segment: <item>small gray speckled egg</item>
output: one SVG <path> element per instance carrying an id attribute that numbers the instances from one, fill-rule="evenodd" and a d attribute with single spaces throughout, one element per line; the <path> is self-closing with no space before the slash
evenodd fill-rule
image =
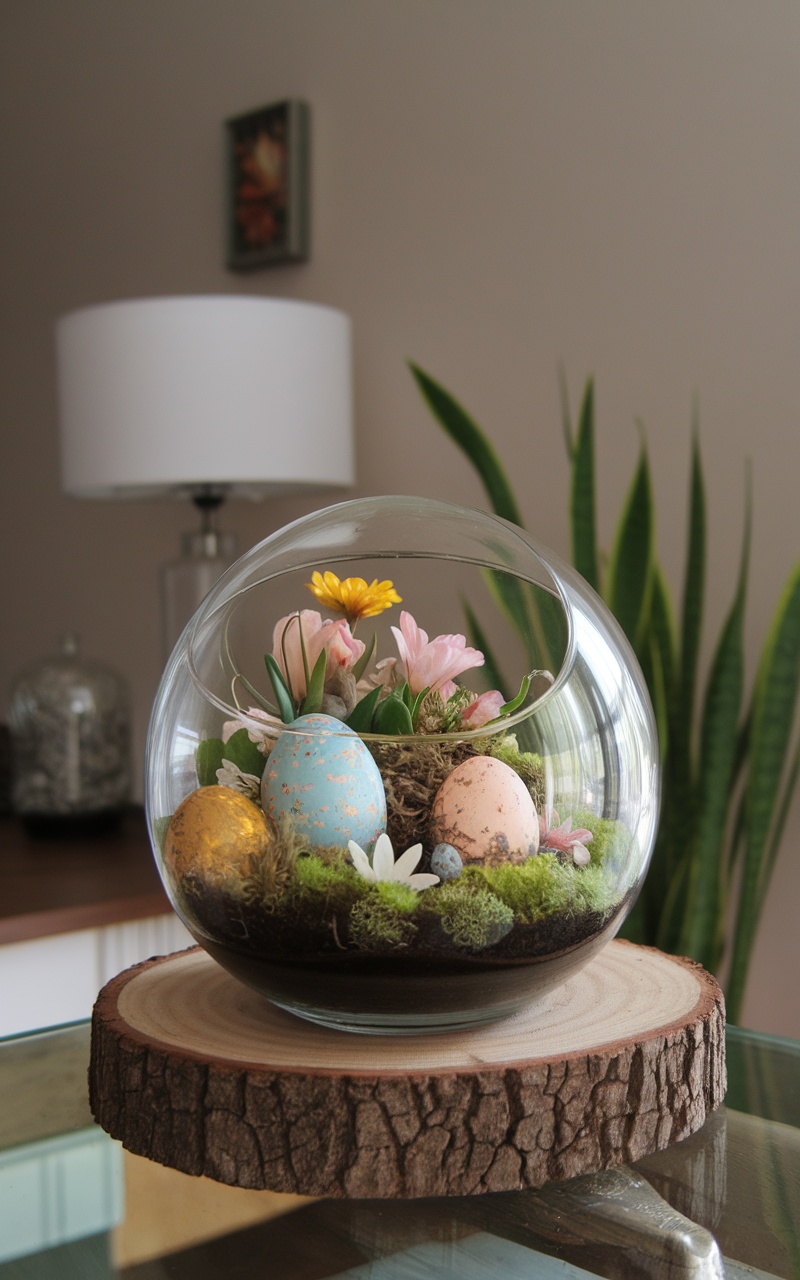
<path id="1" fill-rule="evenodd" d="M 431 871 L 440 877 L 442 881 L 452 880 L 460 876 L 462 869 L 462 860 L 457 850 L 451 845 L 447 843 L 439 843 L 435 848 L 431 857 Z"/>

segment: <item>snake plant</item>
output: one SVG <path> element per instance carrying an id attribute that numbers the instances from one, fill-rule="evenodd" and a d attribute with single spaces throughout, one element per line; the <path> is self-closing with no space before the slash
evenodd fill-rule
<path id="1" fill-rule="evenodd" d="M 586 382 L 577 422 L 573 422 L 562 380 L 563 425 L 571 475 L 569 500 L 572 563 L 607 602 L 634 648 L 648 684 L 658 726 L 663 778 L 662 814 L 650 872 L 624 931 L 631 939 L 690 956 L 725 979 L 728 1016 L 739 1020 L 754 941 L 800 767 L 800 743 L 796 726 L 800 664 L 800 559 L 796 562 L 777 603 L 765 636 L 753 688 L 745 688 L 744 623 L 750 547 L 751 503 L 747 484 L 741 556 L 733 601 L 719 631 L 708 673 L 699 669 L 706 565 L 706 496 L 697 424 L 693 429 L 688 536 L 682 596 L 677 610 L 656 555 L 654 503 L 645 435 L 609 557 L 601 556 L 596 534 L 594 389 L 592 379 Z M 489 438 L 459 402 L 428 374 L 412 363 L 411 370 L 432 415 L 477 469 L 494 512 L 514 523 L 523 523 L 512 485 Z M 525 640 L 532 630 L 514 603 L 495 595 Z M 487 653 L 487 629 L 467 605 L 467 623 Z M 500 680 L 496 660 L 490 657 L 494 678 Z"/>

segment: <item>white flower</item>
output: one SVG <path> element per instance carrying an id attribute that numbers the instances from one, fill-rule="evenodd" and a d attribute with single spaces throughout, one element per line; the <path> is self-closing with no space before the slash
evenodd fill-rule
<path id="1" fill-rule="evenodd" d="M 385 881 L 401 882 L 418 891 L 433 886 L 439 882 L 439 877 L 433 874 L 421 873 L 412 874 L 420 859 L 422 852 L 422 844 L 417 844 L 411 847 L 395 861 L 392 843 L 387 833 L 381 833 L 376 842 L 371 864 L 365 851 L 354 841 L 348 841 L 350 854 L 356 870 L 365 878 L 374 882 Z"/>
<path id="2" fill-rule="evenodd" d="M 259 800 L 261 781 L 256 775 L 245 773 L 234 763 L 223 758 L 221 767 L 216 771 L 216 775 L 218 784 L 242 793 L 252 800 Z"/>
<path id="3" fill-rule="evenodd" d="M 225 744 L 233 734 L 243 728 L 247 730 L 249 739 L 263 755 L 268 756 L 280 732 L 286 727 L 280 719 L 258 708 L 250 707 L 246 712 L 242 712 L 239 718 L 224 722 L 222 729 L 222 740 Z"/>

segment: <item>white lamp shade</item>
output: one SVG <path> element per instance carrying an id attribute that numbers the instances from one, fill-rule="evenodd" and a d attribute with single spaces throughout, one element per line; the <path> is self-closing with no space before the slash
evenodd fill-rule
<path id="1" fill-rule="evenodd" d="M 186 493 L 208 484 L 225 489 L 229 495 L 256 497 L 352 485 L 355 478 L 353 429 L 350 321 L 344 313 L 329 307 L 291 300 L 225 296 L 196 296 L 124 301 L 86 308 L 60 318 L 56 335 L 63 488 L 80 497 L 145 497 L 167 492 Z"/>

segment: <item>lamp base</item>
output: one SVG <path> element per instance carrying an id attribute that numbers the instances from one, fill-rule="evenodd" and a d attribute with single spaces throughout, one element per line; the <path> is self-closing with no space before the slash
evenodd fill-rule
<path id="1" fill-rule="evenodd" d="M 186 625 L 205 596 L 221 575 L 235 560 L 237 553 L 236 535 L 211 530 L 184 534 L 181 540 L 181 558 L 162 566 L 161 575 L 164 658 L 168 658 Z"/>

